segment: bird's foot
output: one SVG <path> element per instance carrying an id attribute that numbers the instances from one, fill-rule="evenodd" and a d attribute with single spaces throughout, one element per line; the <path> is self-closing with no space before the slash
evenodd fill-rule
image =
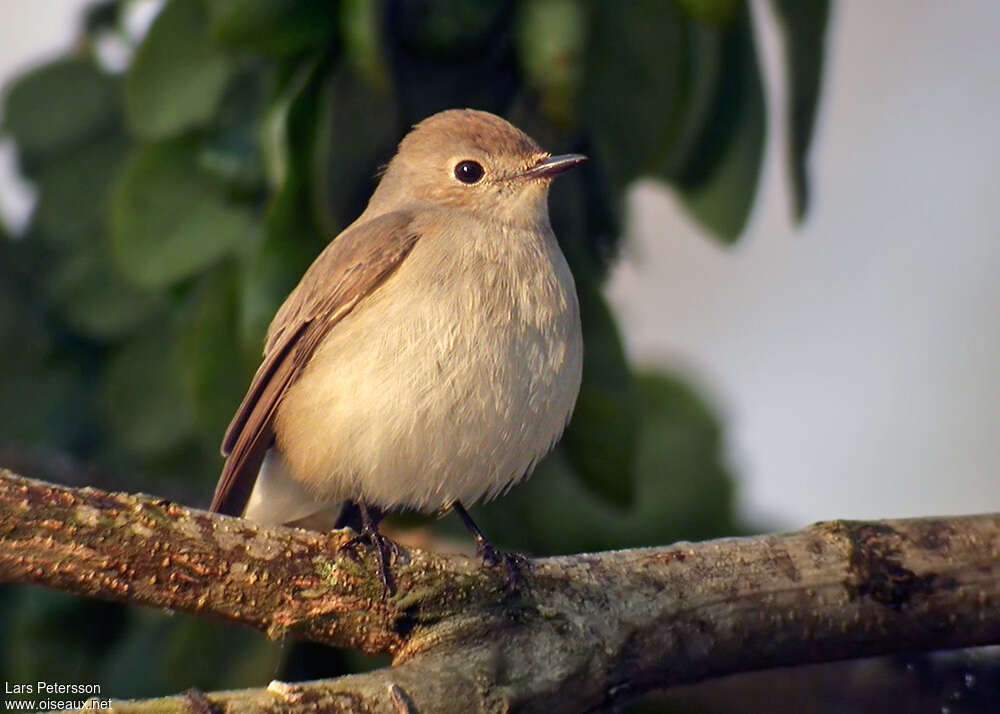
<path id="1" fill-rule="evenodd" d="M 362 547 L 369 548 L 374 551 L 380 578 L 383 586 L 382 597 L 387 598 L 395 592 L 395 587 L 390 568 L 390 563 L 396 559 L 399 554 L 399 546 L 395 542 L 381 534 L 376 527 L 366 525 L 359 534 L 340 545 L 338 552 L 346 552 L 354 559 L 358 559 L 357 548 Z"/>
<path id="2" fill-rule="evenodd" d="M 502 551 L 484 539 L 477 541 L 477 553 L 482 560 L 484 566 L 492 568 L 502 566 L 505 572 L 507 583 L 506 589 L 509 594 L 516 594 L 524 585 L 524 571 L 530 567 L 530 560 L 521 553 Z"/>
<path id="3" fill-rule="evenodd" d="M 518 553 L 502 551 L 487 541 L 482 532 L 460 502 L 454 501 L 451 505 L 452 510 L 458 515 L 476 543 L 477 551 L 485 566 L 492 567 L 503 566 L 507 580 L 507 593 L 513 595 L 525 584 L 523 574 L 530 566 L 530 560 L 525 556 Z"/>

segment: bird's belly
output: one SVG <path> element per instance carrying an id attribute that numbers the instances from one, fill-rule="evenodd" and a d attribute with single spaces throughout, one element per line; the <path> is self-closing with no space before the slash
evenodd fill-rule
<path id="1" fill-rule="evenodd" d="M 500 300 L 481 284 L 418 297 L 401 282 L 398 290 L 382 289 L 363 303 L 327 337 L 280 405 L 276 422 L 276 441 L 293 477 L 308 486 L 318 500 L 353 499 L 380 506 L 435 510 L 456 500 L 469 503 L 494 496 L 529 472 L 560 435 L 573 408 L 579 387 L 582 351 L 576 300 L 571 287 L 552 278 L 546 288 L 560 293 L 553 306 L 540 310 L 532 299 Z"/>

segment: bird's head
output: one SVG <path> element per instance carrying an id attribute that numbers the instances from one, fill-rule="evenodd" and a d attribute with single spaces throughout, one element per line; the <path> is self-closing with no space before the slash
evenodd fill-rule
<path id="1" fill-rule="evenodd" d="M 541 149 L 535 141 L 504 119 L 487 112 L 465 109 L 443 111 L 420 122 L 401 142 L 396 154 L 389 164 L 368 208 L 380 213 L 410 202 L 427 202 L 455 209 L 479 213 L 492 219 L 518 224 L 529 224 L 547 220 L 547 196 L 549 184 L 554 177 L 586 160 L 579 154 L 553 156 Z"/>

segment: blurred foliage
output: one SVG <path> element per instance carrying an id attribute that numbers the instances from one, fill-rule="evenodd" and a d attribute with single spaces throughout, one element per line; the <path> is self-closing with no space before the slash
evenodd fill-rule
<path id="1" fill-rule="evenodd" d="M 794 0 L 772 0 L 775 12 L 781 25 L 787 59 L 787 71 L 789 75 L 788 138 L 788 159 L 795 199 L 795 215 L 800 220 L 805 216 L 809 202 L 809 183 L 807 173 L 806 158 L 811 141 L 820 88 L 820 81 L 825 54 L 825 38 L 830 9 L 830 0 L 811 0 L 805 3 Z"/>
<path id="2" fill-rule="evenodd" d="M 16 147 L 22 172 L 38 190 L 38 203 L 22 237 L 0 237 L 0 441 L 65 454 L 119 475 L 132 491 L 171 478 L 191 503 L 206 504 L 219 469 L 219 439 L 256 365 L 267 323 L 317 252 L 364 208 L 377 171 L 410 125 L 448 107 L 477 107 L 507 116 L 553 152 L 586 152 L 592 161 L 554 183 L 551 218 L 578 281 L 587 349 L 581 399 L 566 436 L 530 481 L 476 513 L 499 544 L 542 554 L 641 545 L 735 533 L 732 481 L 724 465 L 720 421 L 692 388 L 673 376 L 633 371 L 600 286 L 621 239 L 624 192 L 640 176 L 664 180 L 710 234 L 727 243 L 740 236 L 753 205 L 763 152 L 766 112 L 753 26 L 744 0 L 167 0 L 143 36 L 128 34 L 129 0 L 102 0 L 83 14 L 79 40 L 67 55 L 23 74 L 4 90 L 1 131 Z M 260 685 L 276 674 L 282 648 L 244 631 L 182 617 L 169 618 L 33 589 L 0 591 L 0 668 L 6 681 L 96 681 L 118 696 L 147 696 L 186 689 Z M 828 3 L 773 2 L 783 32 L 789 76 L 790 164 L 800 218 L 807 204 L 806 157 L 817 103 Z M 296 656 L 293 651 L 281 670 L 288 676 L 331 674 L 373 665 L 352 654 Z M 99 47 L 109 38 L 129 50 L 124 73 L 106 68 Z M 452 530 L 450 518 L 431 527 Z"/>

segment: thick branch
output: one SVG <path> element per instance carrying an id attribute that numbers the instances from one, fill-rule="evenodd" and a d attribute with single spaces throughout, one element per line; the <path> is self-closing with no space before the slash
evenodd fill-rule
<path id="1" fill-rule="evenodd" d="M 259 527 L 245 521 L 191 510 L 155 498 L 58 487 L 0 472 L 0 582 L 30 582 L 93 596 L 209 615 L 257 627 L 272 636 L 287 633 L 323 642 L 394 653 L 396 666 L 379 672 L 301 686 L 282 696 L 262 689 L 211 696 L 229 711 L 253 711 L 264 705 L 293 712 L 312 709 L 322 700 L 333 711 L 450 711 L 577 711 L 608 705 L 655 688 L 740 671 L 917 649 L 934 649 L 1000 643 L 1000 515 L 873 522 L 829 522 L 790 534 L 535 560 L 520 595 L 505 596 L 503 576 L 463 557 L 407 550 L 396 564 L 397 594 L 385 601 L 369 557 L 358 562 L 336 550 L 346 535 Z M 181 698 L 128 705 L 165 711 L 189 710 Z"/>

